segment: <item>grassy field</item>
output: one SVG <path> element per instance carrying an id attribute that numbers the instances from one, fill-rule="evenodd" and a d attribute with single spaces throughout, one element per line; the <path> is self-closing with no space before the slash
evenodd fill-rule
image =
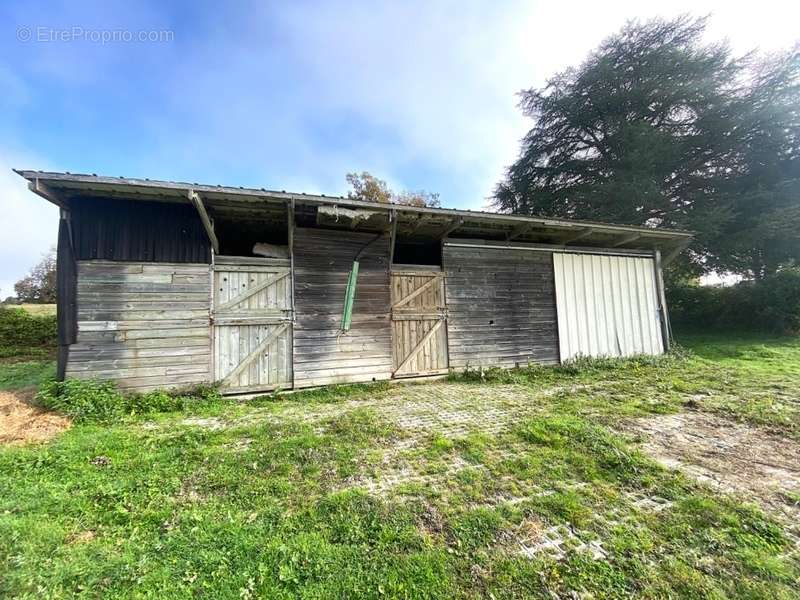
<path id="1" fill-rule="evenodd" d="M 722 494 L 658 465 L 640 451 L 618 425 L 630 420 L 690 410 L 720 415 L 795 440 L 800 439 L 800 340 L 687 336 L 681 342 L 692 351 L 657 359 L 594 361 L 569 366 L 467 374 L 442 383 L 404 386 L 377 385 L 327 389 L 235 405 L 213 397 L 178 412 L 147 412 L 160 404 L 153 399 L 139 401 L 136 415 L 118 415 L 100 425 L 91 411 L 75 410 L 79 423 L 47 444 L 0 449 L 0 595 L 12 597 L 88 597 L 339 598 L 686 597 L 797 598 L 800 561 L 788 524 L 737 497 Z M 0 388 L 46 379 L 50 372 L 17 364 L 0 364 Z"/>
<path id="2" fill-rule="evenodd" d="M 30 356 L 23 360 L 7 362 L 0 361 L 0 390 L 18 390 L 33 387 L 37 387 L 54 378 L 56 373 L 56 369 L 55 362 L 51 360 L 30 360 Z"/>
<path id="3" fill-rule="evenodd" d="M 56 304 L 45 304 L 23 303 L 24 304 L 15 305 L 23 309 L 28 313 L 34 316 L 56 316 Z"/>

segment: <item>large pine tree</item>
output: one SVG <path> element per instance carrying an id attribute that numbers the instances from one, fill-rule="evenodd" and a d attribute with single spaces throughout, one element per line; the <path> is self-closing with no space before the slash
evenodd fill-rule
<path id="1" fill-rule="evenodd" d="M 692 256 L 696 270 L 720 269 L 761 277 L 800 258 L 800 59 L 797 51 L 759 61 L 755 55 L 735 58 L 727 45 L 703 42 L 706 20 L 684 17 L 667 21 L 632 22 L 600 45 L 581 66 L 556 74 L 543 88 L 522 91 L 521 108 L 535 123 L 524 139 L 520 155 L 496 190 L 495 207 L 506 212 L 598 220 L 627 224 L 689 228 L 699 232 Z"/>

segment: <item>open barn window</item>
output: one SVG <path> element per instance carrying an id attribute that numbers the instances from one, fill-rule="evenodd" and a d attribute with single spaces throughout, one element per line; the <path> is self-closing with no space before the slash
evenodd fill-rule
<path id="1" fill-rule="evenodd" d="M 398 238 L 395 243 L 393 263 L 398 264 L 429 265 L 442 266 L 442 253 L 441 242 L 438 240 L 405 240 Z"/>
<path id="2" fill-rule="evenodd" d="M 288 234 L 286 221 L 239 220 L 225 219 L 220 219 L 215 221 L 214 225 L 220 245 L 220 254 L 231 256 L 264 256 L 271 254 L 283 252 L 288 258 Z M 274 258 L 280 258 L 285 256 L 270 256 Z M 255 247 L 261 245 L 260 249 Z"/>

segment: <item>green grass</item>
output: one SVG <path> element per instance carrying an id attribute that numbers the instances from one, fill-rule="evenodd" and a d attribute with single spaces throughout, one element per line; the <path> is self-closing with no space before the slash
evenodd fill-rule
<path id="1" fill-rule="evenodd" d="M 0 363 L 0 390 L 13 390 L 40 386 L 51 380 L 55 377 L 55 363 L 49 360 L 39 361 L 24 360 L 17 362 Z"/>
<path id="2" fill-rule="evenodd" d="M 551 369 L 537 368 L 461 376 L 454 385 L 478 386 L 489 396 L 510 382 L 539 393 L 537 412 L 498 433 L 436 434 L 401 454 L 418 469 L 438 478 L 436 486 L 414 482 L 374 494 L 359 486 L 360 474 L 386 475 L 388 460 L 411 435 L 372 407 L 358 403 L 397 392 L 385 385 L 338 387 L 237 404 L 211 397 L 200 403 L 181 402 L 179 412 L 171 401 L 147 404 L 139 414 L 100 413 L 105 424 L 94 423 L 92 415 L 48 444 L 0 449 L 0 597 L 33 597 L 388 598 L 570 597 L 571 592 L 599 597 L 796 598 L 800 560 L 781 524 L 758 510 L 659 467 L 607 426 L 624 417 L 693 409 L 715 411 L 797 436 L 800 344 L 797 340 L 734 339 L 689 337 L 682 340 L 692 355 L 627 361 L 591 361 Z M 554 526 L 569 527 L 575 534 L 563 559 L 521 556 L 519 543 L 533 544 L 540 532 Z M 659 497 L 671 504 L 660 513 L 635 508 L 632 497 Z M 597 561 L 574 546 L 596 539 L 608 557 Z"/>
<path id="3" fill-rule="evenodd" d="M 56 304 L 46 304 L 24 303 L 23 304 L 15 305 L 24 310 L 28 313 L 34 316 L 56 316 L 57 307 Z"/>
<path id="4" fill-rule="evenodd" d="M 45 385 L 54 380 L 56 373 L 56 363 L 53 359 L 54 352 L 51 347 L 41 346 L 28 347 L 12 346 L 0 346 L 0 390 L 18 390 L 28 388 L 37 388 Z"/>
<path id="5" fill-rule="evenodd" d="M 55 305 L 24 304 L 11 306 L 0 306 L 0 390 L 15 390 L 42 386 L 55 377 L 56 336 Z"/>
<path id="6" fill-rule="evenodd" d="M 730 418 L 772 428 L 800 440 L 800 338 L 760 337 L 754 334 L 733 336 L 684 334 L 678 336 L 679 344 L 670 355 L 659 357 L 641 357 L 627 360 L 609 359 L 585 359 L 552 368 L 535 367 L 513 370 L 490 369 L 481 373 L 476 371 L 450 376 L 453 381 L 496 384 L 517 383 L 539 390 L 556 389 L 553 398 L 561 408 L 604 422 L 612 423 L 619 418 L 673 412 L 686 408 L 697 408 L 718 413 Z"/>

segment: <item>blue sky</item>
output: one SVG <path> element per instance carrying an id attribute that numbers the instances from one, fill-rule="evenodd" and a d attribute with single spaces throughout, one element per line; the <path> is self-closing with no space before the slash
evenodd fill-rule
<path id="1" fill-rule="evenodd" d="M 711 37 L 728 37 L 735 48 L 777 50 L 792 43 L 800 13 L 794 3 L 765 1 L 745 7 L 719 0 L 664 2 L 577 3 L 529 2 L 322 2 L 121 2 L 113 1 L 5 2 L 0 5 L 0 190 L 2 254 L 0 258 L 0 297 L 11 294 L 14 283 L 55 240 L 57 216 L 55 209 L 30 192 L 10 168 L 35 168 L 339 194 L 346 192 L 345 172 L 367 170 L 389 181 L 392 188 L 439 192 L 444 206 L 480 209 L 518 150 L 518 142 L 530 125 L 518 112 L 516 94 L 521 88 L 540 85 L 553 72 L 580 61 L 596 44 L 630 18 L 669 16 L 688 10 L 712 14 Z M 92 41 L 92 37 L 113 30 L 172 32 L 161 42 Z"/>

